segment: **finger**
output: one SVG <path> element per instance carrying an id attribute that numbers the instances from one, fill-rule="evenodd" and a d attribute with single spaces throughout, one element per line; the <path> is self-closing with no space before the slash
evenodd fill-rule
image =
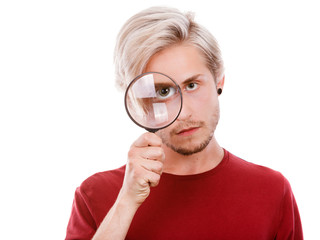
<path id="1" fill-rule="evenodd" d="M 148 160 L 144 160 L 144 159 L 140 161 L 141 167 L 142 167 L 146 170 L 150 172 L 153 172 L 157 174 L 161 175 L 163 171 L 163 163 L 159 161 Z"/>
<path id="2" fill-rule="evenodd" d="M 162 141 L 160 137 L 153 133 L 147 132 L 143 134 L 133 143 L 133 146 L 138 147 L 139 147 L 158 146 L 159 148 L 162 144 Z"/>
<path id="3" fill-rule="evenodd" d="M 160 147 L 147 147 L 141 148 L 135 147 L 131 147 L 130 151 L 128 153 L 128 162 L 136 162 L 142 160 L 157 161 L 164 162 L 165 158 L 164 150 Z"/>
<path id="4" fill-rule="evenodd" d="M 144 176 L 146 177 L 144 178 L 146 182 L 148 182 L 151 187 L 154 187 L 158 185 L 160 181 L 160 175 L 152 172 L 148 172 L 150 173 Z"/>
<path id="5" fill-rule="evenodd" d="M 140 155 L 142 159 L 156 160 L 159 161 L 164 162 L 165 158 L 164 150 L 160 147 L 147 147 L 145 148 L 141 148 L 139 154 Z"/>

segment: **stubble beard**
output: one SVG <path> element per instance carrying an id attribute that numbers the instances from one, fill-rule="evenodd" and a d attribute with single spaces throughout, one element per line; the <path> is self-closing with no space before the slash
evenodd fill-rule
<path id="1" fill-rule="evenodd" d="M 168 133 L 166 133 L 163 131 L 159 131 L 159 135 L 165 145 L 170 148 L 174 151 L 182 155 L 187 156 L 203 151 L 209 144 L 211 141 L 214 135 L 215 130 L 219 120 L 220 114 L 219 109 L 217 109 L 208 125 L 205 122 L 201 121 L 191 121 L 193 120 L 180 121 L 178 125 Z M 201 128 L 199 129 L 205 129 L 206 131 L 204 138 L 200 143 L 195 146 L 189 146 L 191 147 L 185 146 L 185 147 L 179 144 L 175 144 L 171 143 L 170 139 L 181 129 L 185 129 L 191 126 L 192 127 L 196 126 Z M 191 138 L 186 141 L 192 142 L 193 141 L 192 136 Z"/>
<path id="2" fill-rule="evenodd" d="M 169 142 L 165 142 L 166 146 L 170 147 L 172 150 L 182 155 L 187 156 L 203 151 L 208 145 L 212 139 L 213 138 L 213 134 L 211 134 L 205 138 L 201 143 L 196 146 L 195 146 L 192 148 L 186 148 L 178 146 L 177 147 L 173 145 L 168 143 Z"/>

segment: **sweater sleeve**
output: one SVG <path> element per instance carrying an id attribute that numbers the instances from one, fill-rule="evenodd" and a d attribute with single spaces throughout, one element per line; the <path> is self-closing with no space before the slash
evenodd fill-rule
<path id="1" fill-rule="evenodd" d="M 289 182 L 284 178 L 284 186 L 283 197 L 281 206 L 279 219 L 280 221 L 278 230 L 276 238 L 278 240 L 303 240 L 303 235 L 302 228 L 299 211 L 297 205 L 296 201 L 292 192 Z"/>
<path id="2" fill-rule="evenodd" d="M 96 230 L 96 224 L 94 220 L 90 211 L 89 202 L 87 198 L 85 193 L 84 193 L 79 186 L 76 190 L 72 208 L 71 214 L 67 228 L 66 240 L 71 240 L 75 239 L 80 240 L 86 240 L 92 238 Z"/>

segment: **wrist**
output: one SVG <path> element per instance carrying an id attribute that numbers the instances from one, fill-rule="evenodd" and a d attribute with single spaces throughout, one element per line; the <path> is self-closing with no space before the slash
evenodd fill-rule
<path id="1" fill-rule="evenodd" d="M 141 203 L 137 202 L 135 198 L 131 196 L 128 192 L 124 191 L 124 189 L 121 189 L 119 193 L 116 201 L 116 205 L 121 208 L 125 208 L 128 211 L 133 212 L 133 215 L 141 205 Z"/>

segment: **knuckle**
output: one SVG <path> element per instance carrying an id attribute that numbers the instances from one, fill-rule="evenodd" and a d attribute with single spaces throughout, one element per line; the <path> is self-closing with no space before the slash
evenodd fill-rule
<path id="1" fill-rule="evenodd" d="M 160 137 L 159 138 L 156 134 L 149 132 L 148 132 L 144 134 L 143 137 L 144 142 L 148 143 L 149 145 L 160 146 L 162 145 L 162 141 Z"/>
<path id="2" fill-rule="evenodd" d="M 131 157 L 129 157 L 127 163 L 128 170 L 129 168 L 132 172 L 132 170 L 137 168 L 137 164 L 138 164 L 134 157 L 129 158 Z"/>
<path id="3" fill-rule="evenodd" d="M 127 154 L 128 160 L 132 160 L 131 161 L 138 158 L 139 156 L 140 151 L 139 149 L 135 147 L 131 147 Z"/>
<path id="4" fill-rule="evenodd" d="M 154 136 L 156 136 L 155 140 L 155 144 L 159 146 L 163 145 L 162 144 L 162 139 L 156 135 Z"/>
<path id="5" fill-rule="evenodd" d="M 156 148 L 155 151 L 155 153 L 157 157 L 161 157 L 163 153 L 163 152 L 162 148 Z"/>
<path id="6" fill-rule="evenodd" d="M 127 155 L 128 161 L 128 163 L 132 163 L 134 158 L 135 158 L 135 153 L 133 151 L 129 151 Z"/>
<path id="7" fill-rule="evenodd" d="M 129 163 L 132 158 L 133 160 L 134 155 L 132 151 L 129 151 L 127 155 L 127 157 L 129 161 L 128 161 Z"/>
<path id="8" fill-rule="evenodd" d="M 159 183 L 160 179 L 160 175 L 156 174 L 154 178 L 154 182 L 157 183 Z"/>
<path id="9" fill-rule="evenodd" d="M 129 159 L 127 162 L 127 167 L 128 169 L 132 169 L 134 165 L 133 163 L 134 162 Z"/>
<path id="10" fill-rule="evenodd" d="M 135 148 L 134 144 L 132 144 L 128 152 L 128 157 L 131 157 L 135 154 L 136 150 L 136 146 Z"/>
<path id="11" fill-rule="evenodd" d="M 139 183 L 143 182 L 143 175 L 140 170 L 139 168 L 134 168 L 131 173 L 132 178 L 134 181 L 135 182 Z"/>
<path id="12" fill-rule="evenodd" d="M 159 182 L 160 181 L 152 183 L 152 185 L 150 186 L 154 187 L 158 186 Z"/>
<path id="13" fill-rule="evenodd" d="M 166 158 L 165 157 L 164 150 L 162 148 L 158 148 L 157 153 L 157 158 L 162 161 Z"/>
<path id="14" fill-rule="evenodd" d="M 152 156 L 153 157 L 156 159 L 160 159 L 159 160 L 163 157 L 162 156 L 164 153 L 163 149 L 160 147 L 155 147 L 151 149 L 150 148 L 150 153 Z"/>
<path id="15" fill-rule="evenodd" d="M 155 162 L 155 171 L 158 172 L 162 172 L 163 166 L 164 165 L 160 162 L 159 161 Z"/>
<path id="16" fill-rule="evenodd" d="M 151 133 L 147 132 L 142 135 L 142 140 L 143 138 L 144 142 L 149 142 L 151 139 L 152 138 Z"/>
<path id="17" fill-rule="evenodd" d="M 151 180 L 149 181 L 152 187 L 154 187 L 158 185 L 160 181 L 160 175 L 156 174 L 153 175 L 153 176 L 149 178 Z"/>

